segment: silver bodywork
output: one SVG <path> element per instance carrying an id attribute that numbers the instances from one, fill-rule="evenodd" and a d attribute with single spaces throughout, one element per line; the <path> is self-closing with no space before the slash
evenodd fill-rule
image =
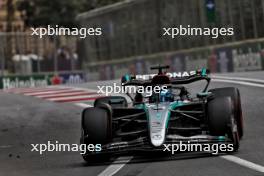
<path id="1" fill-rule="evenodd" d="M 148 116 L 149 133 L 152 145 L 156 147 L 157 147 L 161 146 L 164 142 L 166 137 L 166 127 L 170 117 L 169 117 L 171 105 L 173 103 L 169 102 L 163 102 L 158 104 L 154 103 L 148 104 L 147 102 L 146 104 Z"/>

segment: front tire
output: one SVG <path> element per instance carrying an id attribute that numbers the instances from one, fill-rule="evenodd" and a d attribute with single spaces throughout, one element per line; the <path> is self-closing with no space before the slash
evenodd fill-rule
<path id="1" fill-rule="evenodd" d="M 122 107 L 120 108 L 127 107 L 128 105 L 128 103 L 125 97 L 119 96 L 108 96 L 110 97 L 105 97 L 97 98 L 94 103 L 94 107 L 97 107 L 101 105 L 102 104 L 108 104 L 113 108 L 118 108 Z"/>
<path id="2" fill-rule="evenodd" d="M 209 90 L 209 92 L 212 92 L 215 98 L 222 97 L 231 97 L 232 103 L 234 107 L 234 111 L 235 119 L 237 123 L 238 127 L 239 136 L 240 140 L 242 138 L 244 133 L 243 124 L 243 117 L 242 113 L 241 100 L 240 93 L 238 89 L 233 87 L 227 87 L 225 88 L 218 88 Z"/>
<path id="3" fill-rule="evenodd" d="M 106 108 L 108 107 L 95 107 L 93 108 L 88 108 L 83 111 L 82 116 L 82 128 L 81 141 L 80 139 L 81 144 L 85 144 L 86 146 L 90 144 L 102 144 L 100 145 L 106 144 L 112 140 L 112 120 L 111 111 Z M 83 154 L 83 159 L 87 162 L 91 162 L 104 160 L 108 159 L 108 156 L 100 154 L 95 154 L 89 155 L 89 150 L 88 152 L 87 150 L 88 154 Z"/>
<path id="4" fill-rule="evenodd" d="M 231 98 L 229 97 L 220 97 L 212 99 L 208 103 L 207 109 L 208 119 L 208 125 L 210 134 L 214 136 L 226 136 L 226 134 L 230 140 L 231 138 L 231 140 L 233 144 L 233 151 L 237 151 L 239 147 L 239 142 L 240 142 L 239 138 L 239 134 L 235 117 L 233 104 Z"/>

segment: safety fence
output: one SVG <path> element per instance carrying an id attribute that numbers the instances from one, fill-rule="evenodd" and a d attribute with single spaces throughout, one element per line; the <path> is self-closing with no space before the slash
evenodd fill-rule
<path id="1" fill-rule="evenodd" d="M 176 72 L 178 71 L 200 69 L 198 68 L 204 67 L 209 68 L 213 73 L 218 72 L 232 72 L 253 71 L 264 70 L 264 39 L 263 39 L 246 40 L 248 41 L 238 42 L 222 45 L 216 45 L 208 47 L 202 47 L 194 49 L 181 50 L 174 52 L 164 52 L 156 54 L 134 57 L 127 58 L 120 60 L 114 60 L 99 62 L 87 66 L 86 71 L 85 71 L 87 80 L 108 80 L 112 79 L 119 78 L 126 73 L 139 74 L 152 73 L 152 70 L 148 69 L 152 66 L 161 64 L 164 65 L 170 65 L 170 71 Z"/>
<path id="2" fill-rule="evenodd" d="M 169 52 L 178 50 L 189 49 L 204 46 L 208 46 L 264 37 L 264 0 L 185 0 L 129 0 L 87 12 L 79 15 L 77 19 L 82 27 L 102 27 L 103 35 L 90 37 L 80 41 L 80 57 L 84 58 L 84 67 L 88 67 L 93 63 L 111 60 L 122 60 L 126 58 L 163 52 Z M 164 27 L 177 27 L 180 25 L 201 28 L 207 27 L 212 28 L 230 27 L 234 28 L 234 35 L 215 38 L 208 36 L 179 36 L 173 39 L 162 37 Z"/>

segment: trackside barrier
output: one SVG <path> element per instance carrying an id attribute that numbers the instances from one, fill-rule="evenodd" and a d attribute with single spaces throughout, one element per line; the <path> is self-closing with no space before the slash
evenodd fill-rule
<path id="1" fill-rule="evenodd" d="M 39 87 L 44 87 L 50 85 L 70 84 L 78 84 L 86 81 L 86 80 L 83 73 L 81 72 L 76 72 L 74 73 L 65 73 L 53 74 L 49 73 L 45 74 L 25 75 L 18 75 L 4 76 L 0 77 L 0 87 L 1 89 L 20 88 Z"/>

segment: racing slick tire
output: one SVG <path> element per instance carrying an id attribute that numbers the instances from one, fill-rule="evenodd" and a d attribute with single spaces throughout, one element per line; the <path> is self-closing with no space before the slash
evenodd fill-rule
<path id="1" fill-rule="evenodd" d="M 83 110 L 82 117 L 82 131 L 80 144 L 86 144 L 86 146 L 90 144 L 95 144 L 93 145 L 99 144 L 103 145 L 111 141 L 112 139 L 112 118 L 111 111 L 107 105 L 103 106 L 103 105 L 99 107 L 87 108 Z M 97 154 L 90 154 L 89 156 L 89 150 L 88 152 L 87 150 L 88 154 L 82 154 L 83 158 L 86 162 L 103 161 L 107 160 L 109 157 L 106 155 L 100 154 L 100 150 Z"/>
<path id="2" fill-rule="evenodd" d="M 232 152 L 238 150 L 239 146 L 239 134 L 237 126 L 237 122 L 235 118 L 235 114 L 233 105 L 232 101 L 230 97 L 218 97 L 209 101 L 208 104 L 207 108 L 208 114 L 208 124 L 209 130 L 211 135 L 216 136 L 224 136 L 227 134 L 228 138 L 230 138 L 233 144 L 233 148 Z"/>
<path id="3" fill-rule="evenodd" d="M 242 138 L 244 133 L 243 124 L 243 119 L 241 103 L 240 93 L 238 89 L 233 87 L 227 87 L 225 88 L 218 88 L 209 90 L 209 92 L 212 92 L 215 98 L 216 97 L 231 97 L 232 102 L 234 107 L 235 118 L 237 122 L 238 126 L 239 136 L 240 140 Z"/>
<path id="4" fill-rule="evenodd" d="M 127 107 L 128 105 L 126 98 L 121 96 L 111 96 L 107 97 L 97 98 L 94 103 L 94 107 L 97 107 L 101 104 L 108 104 L 112 107 Z"/>

